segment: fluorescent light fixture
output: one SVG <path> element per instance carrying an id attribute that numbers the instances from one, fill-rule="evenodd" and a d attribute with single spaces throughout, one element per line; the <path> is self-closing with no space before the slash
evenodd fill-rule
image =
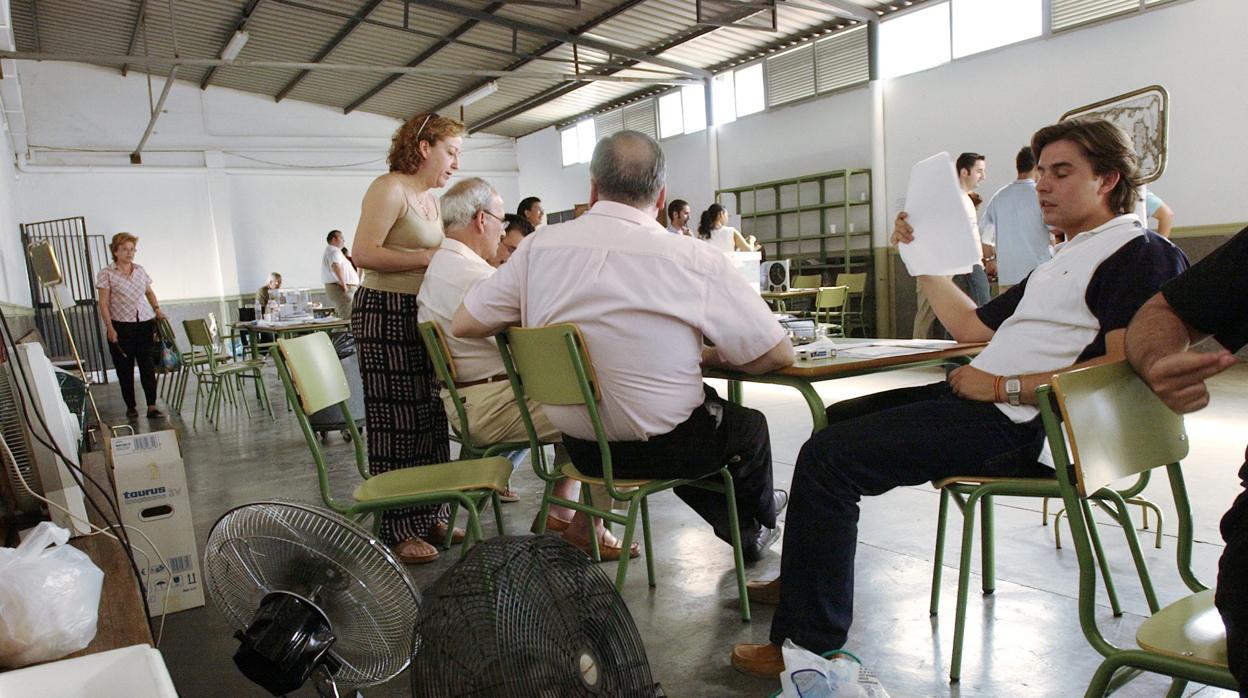
<path id="1" fill-rule="evenodd" d="M 249 34 L 244 31 L 240 30 L 235 32 L 221 53 L 220 59 L 225 60 L 233 60 L 238 57 L 249 38 Z"/>
<path id="2" fill-rule="evenodd" d="M 497 92 L 498 86 L 497 81 L 491 81 L 469 93 L 457 102 L 456 106 L 466 107 Z"/>

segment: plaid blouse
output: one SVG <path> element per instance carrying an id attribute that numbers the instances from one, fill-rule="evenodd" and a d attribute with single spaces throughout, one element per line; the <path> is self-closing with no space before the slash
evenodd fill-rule
<path id="1" fill-rule="evenodd" d="M 133 263 L 131 272 L 128 276 L 120 271 L 115 262 L 100 270 L 95 287 L 110 289 L 109 312 L 112 320 L 118 322 L 140 322 L 153 319 L 156 315 L 145 295 L 152 279 L 142 266 Z"/>

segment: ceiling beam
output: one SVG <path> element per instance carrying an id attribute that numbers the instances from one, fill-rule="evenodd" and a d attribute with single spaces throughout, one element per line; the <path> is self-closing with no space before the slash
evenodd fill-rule
<path id="1" fill-rule="evenodd" d="M 243 30 L 251 18 L 253 14 L 260 5 L 263 0 L 249 0 L 233 27 L 227 34 L 215 55 L 219 58 L 234 35 L 238 32 Z M 200 83 L 200 90 L 206 89 L 218 68 L 212 67 L 206 73 Z"/>
<path id="2" fill-rule="evenodd" d="M 837 15 L 851 19 L 855 19 L 867 22 L 879 20 L 879 15 L 868 9 L 849 0 L 813 0 L 813 1 L 827 6 Z"/>
<path id="3" fill-rule="evenodd" d="M 317 63 L 321 62 L 359 27 L 363 19 L 367 17 L 377 6 L 381 4 L 382 0 L 370 0 L 357 12 L 357 16 L 349 19 L 333 38 L 321 48 L 311 62 Z M 309 70 L 302 70 L 275 95 L 275 101 L 279 102 L 287 96 L 310 72 Z"/>
<path id="4" fill-rule="evenodd" d="M 478 24 L 478 19 L 474 18 L 463 23 L 445 37 L 437 41 L 408 63 L 408 68 L 417 66 L 430 58 L 443 48 L 466 33 Z M 370 88 L 361 96 L 349 104 L 344 110 L 344 114 L 349 114 L 377 94 L 402 77 L 398 74 L 389 76 Z M 505 5 L 501 2 L 494 2 L 487 6 L 480 14 L 486 17 L 491 17 L 493 13 Z"/>
<path id="5" fill-rule="evenodd" d="M 144 22 L 148 0 L 141 0 L 129 40 L 126 55 L 133 54 L 141 26 Z M 121 68 L 121 72 L 123 76 L 128 75 L 128 65 L 123 64 Z"/>
<path id="6" fill-rule="evenodd" d="M 469 126 L 473 132 L 480 131 L 541 105 L 553 101 L 589 83 L 576 80 L 571 80 L 552 87 L 532 97 L 523 100 L 486 117 L 482 120 Z M 647 53 L 658 54 L 716 30 L 716 26 L 701 25 L 695 27 L 690 31 L 669 39 L 647 50 Z M 595 71 L 596 74 L 610 75 L 630 67 L 626 65 L 621 67 L 608 69 L 603 71 Z M 708 77 L 712 73 L 707 72 Z"/>
<path id="7" fill-rule="evenodd" d="M 607 11 L 568 31 L 570 35 L 578 36 L 593 29 L 643 3 L 646 0 L 626 0 Z M 560 41 L 550 41 L 505 67 L 504 70 L 513 71 L 538 59 L 565 44 Z M 459 102 L 467 95 L 483 87 L 486 81 L 482 81 L 470 86 L 448 100 L 436 106 L 432 111 L 439 112 Z"/>
<path id="8" fill-rule="evenodd" d="M 475 19 L 484 23 L 489 23 L 567 43 L 601 51 L 611 54 L 676 70 L 697 78 L 709 78 L 712 74 L 700 68 L 661 58 L 644 51 L 594 39 L 578 36 L 522 21 L 490 14 L 464 7 L 442 0 L 411 0 L 415 4 L 449 14 Z"/>

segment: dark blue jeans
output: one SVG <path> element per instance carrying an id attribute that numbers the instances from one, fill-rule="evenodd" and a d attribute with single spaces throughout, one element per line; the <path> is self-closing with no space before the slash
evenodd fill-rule
<path id="1" fill-rule="evenodd" d="M 1238 681 L 1240 696 L 1248 696 L 1248 490 L 1240 493 L 1221 522 L 1221 532 L 1226 545 L 1220 560 L 1215 597 L 1216 604 L 1226 627 L 1229 669 Z M 1248 489 L 1248 453 L 1245 453 L 1246 462 L 1239 472 L 1241 480 Z"/>
<path id="2" fill-rule="evenodd" d="M 843 647 L 852 621 L 855 559 L 860 497 L 882 494 L 898 486 L 914 485 L 954 475 L 981 475 L 1027 477 L 1053 477 L 1052 469 L 1036 463 L 1044 441 L 1039 417 L 1025 424 L 1013 424 L 994 404 L 965 400 L 954 395 L 946 382 L 895 390 L 837 403 L 828 408 L 829 426 L 808 440 L 799 454 L 793 481 L 782 555 L 780 604 L 771 625 L 770 641 L 779 645 L 787 638 L 812 651 L 822 652 Z"/>

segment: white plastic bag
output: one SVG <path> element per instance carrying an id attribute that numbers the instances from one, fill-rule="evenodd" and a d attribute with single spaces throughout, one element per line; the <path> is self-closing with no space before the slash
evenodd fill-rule
<path id="1" fill-rule="evenodd" d="M 852 655 L 836 655 L 829 659 L 813 653 L 786 639 L 782 647 L 785 669 L 781 675 L 782 695 L 786 698 L 889 698 L 888 694 L 871 673 L 861 666 Z"/>
<path id="2" fill-rule="evenodd" d="M 67 545 L 70 532 L 50 522 L 43 522 L 16 548 L 0 548 L 0 667 L 15 668 L 59 658 L 86 647 L 96 635 L 98 612 L 104 574 L 85 553 Z"/>

